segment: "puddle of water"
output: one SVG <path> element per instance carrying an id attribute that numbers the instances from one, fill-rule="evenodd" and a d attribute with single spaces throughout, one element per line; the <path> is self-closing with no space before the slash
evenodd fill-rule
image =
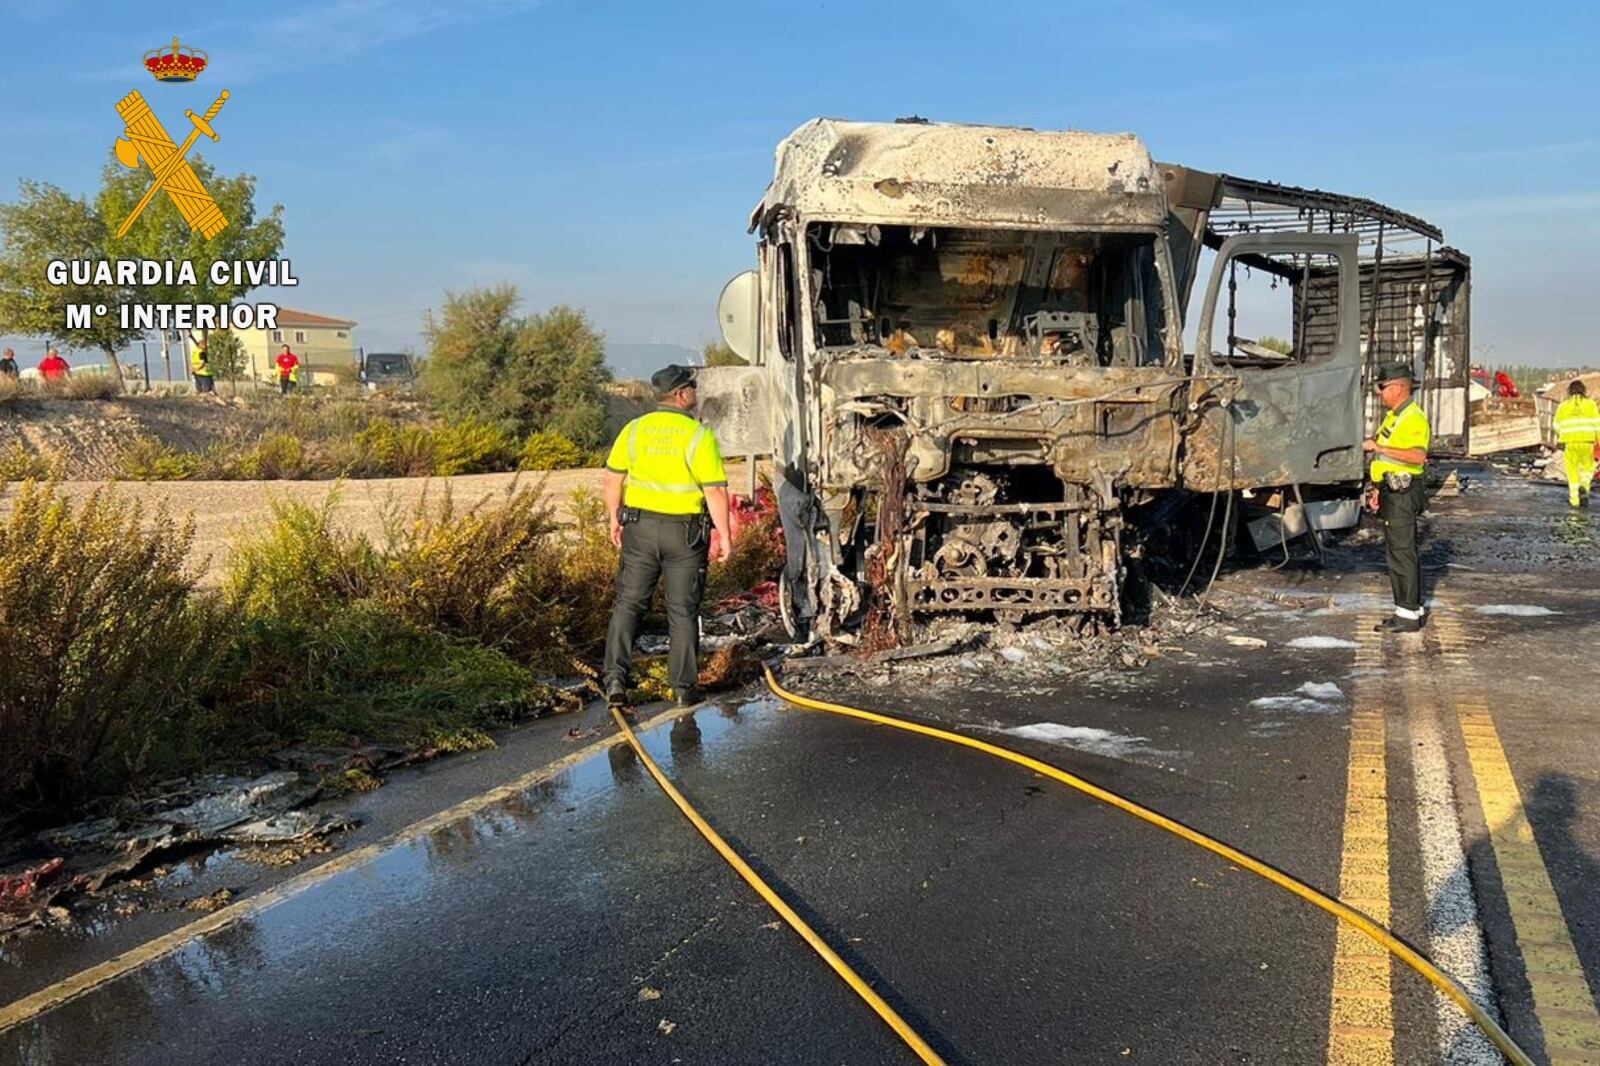
<path id="1" fill-rule="evenodd" d="M 1050 722 L 1041 722 L 1026 725 L 995 730 L 1007 735 L 1055 744 L 1114 759 L 1127 759 L 1133 756 L 1156 756 L 1170 753 L 1158 752 L 1149 747 L 1149 739 L 1145 737 L 1119 734 L 1095 727 L 1073 726 Z"/>
<path id="2" fill-rule="evenodd" d="M 1259 710 L 1308 714 L 1326 714 L 1337 713 L 1338 708 L 1332 704 L 1302 696 L 1273 696 L 1257 698 L 1251 701 L 1250 706 Z"/>
<path id="3" fill-rule="evenodd" d="M 1334 649 L 1355 649 L 1359 647 L 1357 643 L 1348 639 L 1326 636 L 1306 636 L 1292 639 L 1287 644 L 1288 648 L 1313 650 Z"/>

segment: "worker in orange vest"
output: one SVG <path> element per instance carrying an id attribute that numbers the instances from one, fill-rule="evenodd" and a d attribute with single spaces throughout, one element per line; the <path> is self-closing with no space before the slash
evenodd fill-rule
<path id="1" fill-rule="evenodd" d="M 283 344 L 276 361 L 280 378 L 280 394 L 287 394 L 295 387 L 298 377 L 298 369 L 300 361 L 287 344 Z"/>

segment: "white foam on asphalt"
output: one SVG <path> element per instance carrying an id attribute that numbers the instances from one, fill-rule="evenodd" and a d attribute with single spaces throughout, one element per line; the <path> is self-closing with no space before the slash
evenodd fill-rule
<path id="1" fill-rule="evenodd" d="M 1451 773 L 1441 740 L 1435 707 L 1418 707 L 1409 715 L 1424 890 L 1427 900 L 1427 932 L 1432 960 L 1458 981 L 1491 1016 L 1499 1017 L 1491 987 L 1484 941 L 1455 806 Z M 1505 1061 L 1487 1038 L 1457 1006 L 1436 989 L 1437 1039 L 1442 1062 L 1450 1066 L 1488 1066 Z"/>
<path id="2" fill-rule="evenodd" d="M 1337 684 L 1332 682 L 1305 682 L 1297 690 L 1300 694 L 1315 700 L 1334 701 L 1342 700 L 1345 695 Z"/>
<path id="3" fill-rule="evenodd" d="M 1357 643 L 1348 639 L 1325 636 L 1307 636 L 1293 639 L 1288 642 L 1287 646 L 1296 649 L 1309 649 L 1313 650 L 1332 649 L 1355 649 L 1359 647 Z"/>
<path id="4" fill-rule="evenodd" d="M 1478 605 L 1473 608 L 1477 614 L 1488 615 L 1523 617 L 1537 617 L 1554 615 L 1558 613 L 1544 606 L 1508 604 L 1494 604 L 1492 605 Z"/>
<path id="5" fill-rule="evenodd" d="M 998 732 L 1021 738 L 1047 742 L 1110 758 L 1125 759 L 1131 756 L 1159 754 L 1148 747 L 1148 737 L 1125 735 L 1094 727 L 1071 726 L 1050 722 L 1040 722 L 1027 725 L 999 729 Z"/>
<path id="6" fill-rule="evenodd" d="M 1338 707 L 1320 700 L 1301 696 L 1273 696 L 1257 698 L 1251 701 L 1250 706 L 1259 710 L 1297 713 L 1322 714 L 1337 713 Z"/>

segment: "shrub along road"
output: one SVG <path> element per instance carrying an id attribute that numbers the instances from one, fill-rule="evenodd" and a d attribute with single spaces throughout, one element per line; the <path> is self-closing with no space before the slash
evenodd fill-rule
<path id="1" fill-rule="evenodd" d="M 387 514 L 409 514 L 423 498 L 436 502 L 447 489 L 458 506 L 468 506 L 482 499 L 497 500 L 511 485 L 540 486 L 563 522 L 570 519 L 570 499 L 575 490 L 600 494 L 604 475 L 601 468 L 558 471 L 461 475 L 445 478 L 395 478 L 351 479 L 340 482 L 276 480 L 260 481 L 73 481 L 60 483 L 61 492 L 78 502 L 97 490 L 112 486 L 121 496 L 141 502 L 149 514 L 162 505 L 178 521 L 191 514 L 195 523 L 194 562 L 206 561 L 202 584 L 215 584 L 222 579 L 226 556 L 241 534 L 249 535 L 270 521 L 272 502 L 285 499 L 319 508 L 334 493 L 333 520 L 339 530 L 380 538 Z M 738 492 L 747 481 L 740 464 L 730 464 L 730 481 Z M 0 497 L 0 517 L 7 511 L 17 486 L 9 486 Z"/>

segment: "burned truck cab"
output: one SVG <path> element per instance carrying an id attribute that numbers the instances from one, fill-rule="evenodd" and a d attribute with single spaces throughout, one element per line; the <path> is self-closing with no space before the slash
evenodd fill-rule
<path id="1" fill-rule="evenodd" d="M 929 621 L 960 614 L 1017 620 L 1049 614 L 1119 617 L 1134 523 L 1158 521 L 1173 498 L 1273 485 L 1353 485 L 1359 481 L 1363 409 L 1357 235 L 1319 232 L 1218 234 L 1208 221 L 1226 199 L 1225 178 L 1156 163 L 1136 136 L 908 122 L 870 123 L 818 119 L 799 127 L 777 149 L 774 178 L 750 220 L 758 242 L 758 269 L 731 281 L 718 307 L 726 341 L 751 365 L 704 374 L 700 414 L 716 427 L 729 454 L 770 455 L 789 553 L 781 595 L 792 630 L 838 643 L 884 646 L 909 640 Z M 1301 298 L 1287 369 L 1272 373 L 1250 363 L 1260 345 L 1237 335 L 1230 279 L 1226 335 L 1212 340 L 1223 278 L 1242 264 L 1276 270 Z M 1196 355 L 1184 354 L 1184 312 L 1203 253 L 1215 258 Z"/>
<path id="2" fill-rule="evenodd" d="M 1136 137 L 913 123 L 879 124 L 817 120 L 796 131 L 778 150 L 775 179 L 752 219 L 761 237 L 759 274 L 724 296 L 724 322 L 739 321 L 751 337 L 739 338 L 755 366 L 786 515 L 806 550 L 788 575 L 796 613 L 815 617 L 825 636 L 849 642 L 857 630 L 903 629 L 914 617 L 954 612 L 1118 611 L 1123 508 L 1131 501 L 1176 484 L 1180 425 L 1188 401 L 1176 283 L 1164 234 L 1168 215 L 1162 176 Z"/>

